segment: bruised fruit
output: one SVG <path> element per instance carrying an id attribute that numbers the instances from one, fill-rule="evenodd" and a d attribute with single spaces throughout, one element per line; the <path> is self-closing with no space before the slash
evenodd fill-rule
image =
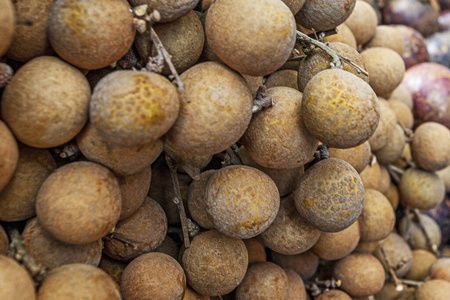
<path id="1" fill-rule="evenodd" d="M 56 170 L 44 181 L 38 193 L 36 203 L 36 210 L 39 221 L 44 229 L 50 232 L 54 237 L 63 242 L 75 244 L 84 244 L 96 241 L 112 231 L 119 218 L 121 209 L 121 196 L 119 184 L 113 174 L 104 167 L 92 162 L 75 162 L 66 165 Z"/>
<path id="2" fill-rule="evenodd" d="M 28 300 L 36 298 L 34 282 L 33 281 L 27 270 L 14 260 L 6 256 L 0 254 L 0 299 Z"/>
<path id="3" fill-rule="evenodd" d="M 334 158 L 328 158 L 320 161 L 307 170 L 302 177 L 299 186 L 296 190 L 294 196 L 296 207 L 301 216 L 310 224 L 321 231 L 330 232 L 335 232 L 340 231 L 348 227 L 357 220 L 363 208 L 364 194 L 364 188 L 360 177 L 356 171 L 351 165 L 340 159 Z"/>
<path id="4" fill-rule="evenodd" d="M 0 120 L 0 139 L 2 142 L 0 145 L 0 193 L 11 179 L 14 173 L 18 163 L 19 153 L 18 145 L 12 133 L 5 123 Z"/>

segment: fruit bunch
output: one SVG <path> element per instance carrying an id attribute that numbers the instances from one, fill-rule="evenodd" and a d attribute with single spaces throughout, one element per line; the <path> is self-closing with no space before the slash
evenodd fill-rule
<path id="1" fill-rule="evenodd" d="M 448 1 L 392 0 L 388 1 L 338 0 L 95 0 L 0 0 L 0 299 L 126 299 L 238 299 L 322 300 L 331 299 L 447 299 L 450 294 L 450 90 Z"/>

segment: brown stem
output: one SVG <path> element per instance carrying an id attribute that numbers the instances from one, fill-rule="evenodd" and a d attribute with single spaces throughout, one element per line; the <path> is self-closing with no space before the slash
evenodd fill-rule
<path id="1" fill-rule="evenodd" d="M 308 37 L 313 38 L 315 38 L 319 40 L 323 40 L 326 36 L 329 36 L 337 34 L 338 32 L 337 28 L 329 30 L 326 31 L 316 32 L 312 34 L 309 34 Z"/>
<path id="2" fill-rule="evenodd" d="M 226 153 L 230 156 L 230 161 L 232 165 L 242 165 L 242 163 L 240 159 L 237 155 L 235 151 L 234 151 L 231 146 L 230 148 L 226 149 Z"/>
<path id="3" fill-rule="evenodd" d="M 136 250 L 138 249 L 138 245 L 139 243 L 122 234 L 118 233 L 112 233 L 108 235 L 107 238 L 111 239 L 115 239 L 131 246 Z"/>
<path id="4" fill-rule="evenodd" d="M 397 286 L 401 285 L 401 282 L 397 276 L 391 264 L 390 264 L 388 259 L 382 246 L 380 249 L 380 252 L 383 260 L 388 269 L 388 271 L 395 285 Z"/>
<path id="5" fill-rule="evenodd" d="M 438 253 L 437 245 L 433 243 L 426 229 L 422 220 L 420 211 L 417 208 L 413 210 L 413 211 L 415 218 L 416 219 L 418 224 L 426 239 L 428 247 L 430 248 L 433 253 L 437 255 Z"/>
<path id="6" fill-rule="evenodd" d="M 319 151 L 314 153 L 314 157 L 318 159 L 319 161 L 325 159 L 329 159 L 330 157 L 328 146 L 322 144 L 318 146 L 317 151 Z"/>
<path id="7" fill-rule="evenodd" d="M 185 249 L 190 247 L 188 224 L 187 218 L 182 199 L 179 184 L 178 177 L 176 171 L 176 166 L 171 157 L 166 153 L 165 158 L 170 171 L 172 181 L 174 190 L 174 197 L 173 201 L 178 208 L 180 217 L 184 243 Z"/>
<path id="8" fill-rule="evenodd" d="M 256 95 L 256 98 L 254 99 L 252 111 L 254 113 L 261 111 L 264 108 L 268 108 L 274 105 L 273 98 L 271 97 L 267 97 L 266 94 L 266 89 L 264 85 L 263 85 L 258 88 Z"/>
<path id="9" fill-rule="evenodd" d="M 348 64 L 354 68 L 357 72 L 369 76 L 369 74 L 363 69 L 357 65 L 347 58 L 341 55 L 324 44 L 316 40 L 311 38 L 307 35 L 297 30 L 297 42 L 302 43 L 306 43 L 311 44 L 323 50 L 332 58 L 332 62 L 330 64 L 332 68 L 343 68 L 343 62 Z"/>

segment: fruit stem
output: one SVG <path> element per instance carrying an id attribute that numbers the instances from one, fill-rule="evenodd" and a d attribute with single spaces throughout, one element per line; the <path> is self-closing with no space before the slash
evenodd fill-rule
<path id="1" fill-rule="evenodd" d="M 267 97 L 266 94 L 266 87 L 262 84 L 258 89 L 256 95 L 255 100 L 254 98 L 252 112 L 255 113 L 260 111 L 264 108 L 268 108 L 274 105 L 273 98 L 271 97 Z"/>
<path id="2" fill-rule="evenodd" d="M 307 35 L 311 38 L 316 38 L 320 41 L 321 41 L 327 36 L 329 36 L 337 34 L 338 32 L 337 28 L 335 28 L 330 30 L 318 32 L 313 31 L 315 33 Z"/>
<path id="3" fill-rule="evenodd" d="M 34 279 L 38 284 L 42 282 L 46 276 L 48 271 L 48 268 L 40 264 L 29 254 L 27 250 L 20 234 L 17 228 L 8 227 L 7 230 L 11 240 L 10 248 L 11 252 L 11 257 L 20 262 L 24 265 Z"/>
<path id="4" fill-rule="evenodd" d="M 357 65 L 347 58 L 346 58 L 330 48 L 323 43 L 314 39 L 303 33 L 297 30 L 296 32 L 297 36 L 297 42 L 301 44 L 306 43 L 311 44 L 325 51 L 328 55 L 332 57 L 332 61 L 330 64 L 332 68 L 343 68 L 343 62 L 347 63 L 355 69 L 359 73 L 369 76 L 369 74 L 363 69 Z"/>
<path id="5" fill-rule="evenodd" d="M 437 245 L 433 243 L 426 229 L 422 220 L 421 215 L 419 209 L 415 208 L 413 211 L 415 218 L 421 229 L 421 230 L 425 236 L 427 243 L 428 246 L 433 253 L 437 256 L 438 256 Z"/>
<path id="6" fill-rule="evenodd" d="M 328 146 L 322 144 L 318 146 L 317 151 L 319 151 L 318 153 L 316 152 L 314 153 L 314 157 L 320 161 L 321 160 L 325 159 L 329 159 L 330 157 Z"/>
<path id="7" fill-rule="evenodd" d="M 176 171 L 176 164 L 169 155 L 165 152 L 165 159 L 169 168 L 173 185 L 174 191 L 174 197 L 173 201 L 178 208 L 180 217 L 183 236 L 184 244 L 185 248 L 189 248 L 190 246 L 189 234 L 188 225 L 188 221 L 184 207 L 181 195 L 178 178 Z"/>

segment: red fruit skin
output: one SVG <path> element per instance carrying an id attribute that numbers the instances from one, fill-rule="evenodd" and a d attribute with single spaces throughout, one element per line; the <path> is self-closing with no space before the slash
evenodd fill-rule
<path id="1" fill-rule="evenodd" d="M 425 62 L 429 62 L 429 54 L 422 34 L 418 31 L 410 27 L 403 25 L 398 25 L 394 27 L 397 28 L 402 36 L 404 43 L 404 52 L 402 56 L 403 60 L 404 60 L 406 69 L 407 69 L 414 65 Z"/>

